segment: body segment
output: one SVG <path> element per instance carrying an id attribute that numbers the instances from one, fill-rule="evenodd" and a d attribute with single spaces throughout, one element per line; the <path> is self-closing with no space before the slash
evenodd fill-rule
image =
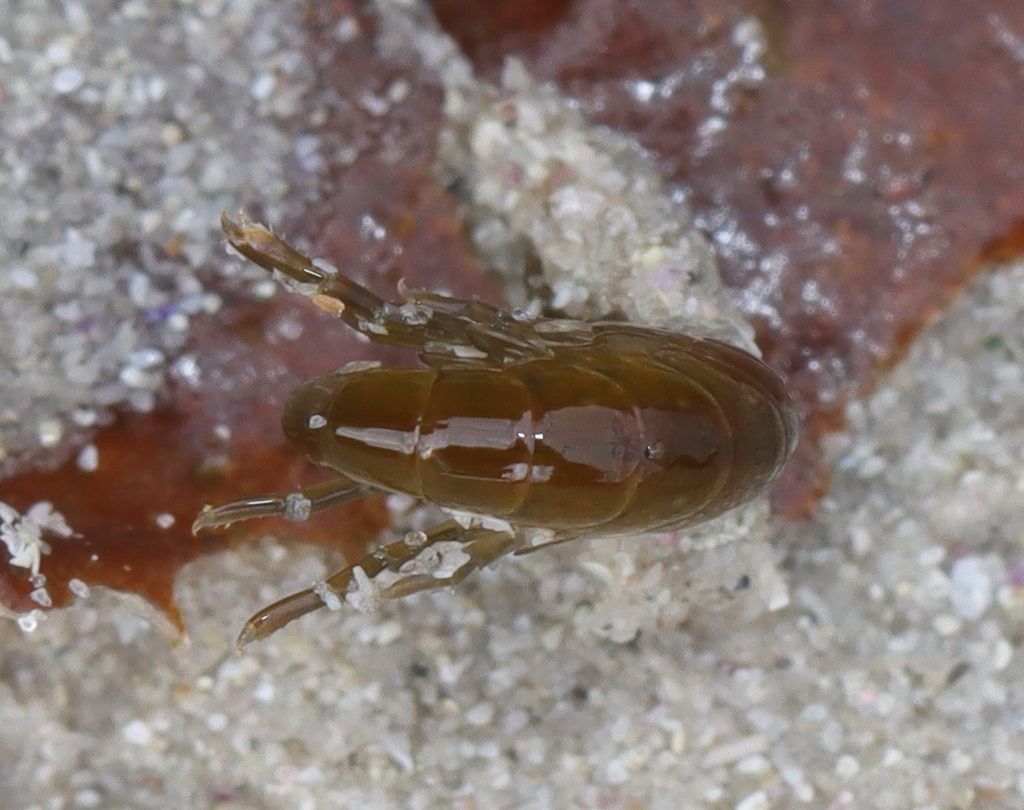
<path id="1" fill-rule="evenodd" d="M 515 362 L 501 368 L 379 368 L 332 373 L 303 384 L 290 400 L 283 419 L 286 435 L 313 460 L 369 487 L 407 493 L 451 509 L 500 517 L 518 525 L 602 534 L 622 531 L 679 528 L 714 516 L 760 491 L 790 453 L 796 427 L 774 375 L 742 353 L 721 343 L 612 324 L 596 325 L 592 342 L 558 349 L 551 358 Z"/>
<path id="2" fill-rule="evenodd" d="M 417 348 L 424 368 L 347 368 L 309 380 L 295 391 L 284 410 L 283 425 L 287 437 L 312 460 L 339 473 L 339 479 L 294 494 L 248 499 L 205 511 L 196 521 L 196 530 L 266 514 L 309 514 L 374 491 L 404 492 L 458 513 L 458 524 L 444 523 L 419 542 L 403 541 L 372 553 L 327 581 L 324 587 L 296 594 L 253 617 L 239 642 L 263 636 L 295 617 L 352 592 L 355 566 L 382 584 L 382 595 L 398 595 L 455 581 L 507 551 L 530 551 L 526 530 L 541 530 L 554 543 L 579 536 L 678 529 L 714 517 L 756 496 L 780 470 L 796 444 L 798 416 L 779 378 L 756 358 L 723 343 L 630 324 L 524 320 L 478 302 L 465 302 L 425 293 L 407 294 L 405 304 L 391 304 L 290 248 L 264 229 L 224 220 L 230 241 L 246 256 L 301 283 L 315 285 L 313 300 L 374 340 Z M 443 577 L 407 573 L 422 549 L 449 549 L 451 543 L 463 563 Z"/>

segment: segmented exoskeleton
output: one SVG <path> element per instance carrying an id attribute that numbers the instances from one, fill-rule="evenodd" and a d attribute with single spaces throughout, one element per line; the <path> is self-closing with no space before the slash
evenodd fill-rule
<path id="1" fill-rule="evenodd" d="M 282 419 L 289 440 L 312 460 L 337 472 L 338 478 L 291 493 L 249 498 L 202 511 L 194 531 L 270 514 L 298 519 L 374 492 L 404 492 L 451 510 L 454 519 L 371 552 L 317 587 L 286 598 L 255 614 L 241 634 L 241 645 L 325 604 L 336 604 L 369 580 L 380 596 L 397 596 L 456 582 L 500 556 L 584 536 L 674 530 L 714 517 L 754 497 L 778 474 L 797 442 L 797 415 L 792 401 L 777 375 L 752 355 L 720 342 L 627 323 L 524 318 L 477 301 L 464 301 L 424 292 L 404 292 L 401 305 L 384 301 L 327 265 L 299 253 L 261 226 L 223 217 L 229 242 L 242 254 L 268 270 L 279 271 L 317 304 L 372 340 L 417 349 L 424 368 L 382 368 L 358 364 L 311 379 L 292 393 Z"/>

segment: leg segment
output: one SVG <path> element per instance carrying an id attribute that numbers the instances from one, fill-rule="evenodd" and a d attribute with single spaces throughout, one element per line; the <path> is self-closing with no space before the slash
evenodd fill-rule
<path id="1" fill-rule="evenodd" d="M 297 290 L 310 296 L 314 303 L 374 341 L 411 348 L 418 351 L 428 365 L 461 365 L 492 366 L 519 359 L 550 356 L 549 340 L 537 333 L 532 322 L 515 318 L 510 313 L 479 301 L 466 301 L 424 292 L 403 292 L 405 303 L 397 304 L 383 300 L 325 263 L 316 261 L 294 249 L 266 228 L 242 219 L 236 222 L 225 214 L 222 218 L 222 227 L 230 244 L 248 259 L 270 271 L 278 271 L 299 284 L 312 286 Z"/>
<path id="2" fill-rule="evenodd" d="M 510 533 L 479 527 L 465 528 L 454 521 L 446 521 L 426 533 L 412 532 L 403 539 L 365 555 L 356 563 L 340 571 L 315 587 L 289 596 L 261 610 L 248 620 L 237 641 L 238 650 L 255 640 L 262 639 L 295 619 L 325 606 L 337 609 L 350 594 L 353 600 L 400 597 L 428 589 L 457 584 L 469 574 L 514 549 L 517 538 Z"/>
<path id="3" fill-rule="evenodd" d="M 318 484 L 309 486 L 293 493 L 276 493 L 233 501 L 217 507 L 205 506 L 192 525 L 192 534 L 211 528 L 224 528 L 235 522 L 261 517 L 278 516 L 294 521 L 303 521 L 312 515 L 370 494 L 374 490 L 345 477 L 341 477 Z"/>

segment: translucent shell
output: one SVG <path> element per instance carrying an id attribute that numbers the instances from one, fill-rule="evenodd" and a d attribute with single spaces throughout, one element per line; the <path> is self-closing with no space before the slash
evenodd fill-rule
<path id="1" fill-rule="evenodd" d="M 238 643 L 262 637 L 296 617 L 326 604 L 336 607 L 371 583 L 372 596 L 394 596 L 454 582 L 504 553 L 533 550 L 528 529 L 542 529 L 549 543 L 609 533 L 667 531 L 705 521 L 753 498 L 776 476 L 797 444 L 798 413 L 778 376 L 756 358 L 725 343 L 630 324 L 521 319 L 487 305 L 423 293 L 407 293 L 403 305 L 383 301 L 322 263 L 314 263 L 259 226 L 223 220 L 229 241 L 242 253 L 268 269 L 281 271 L 319 304 L 373 340 L 416 348 L 425 368 L 346 368 L 310 380 L 293 392 L 282 419 L 286 436 L 310 459 L 337 472 L 339 478 L 297 493 L 262 496 L 203 510 L 194 530 L 275 513 L 296 519 L 375 491 L 407 493 L 450 510 L 458 517 L 425 534 L 376 550 L 315 588 L 289 597 L 257 614 L 248 623 Z M 426 555 L 442 569 L 423 574 L 415 563 Z M 450 572 L 437 551 L 449 551 Z"/>

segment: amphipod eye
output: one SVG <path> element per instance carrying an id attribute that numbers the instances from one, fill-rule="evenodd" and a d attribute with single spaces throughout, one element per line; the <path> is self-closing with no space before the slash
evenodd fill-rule
<path id="1" fill-rule="evenodd" d="M 664 444 L 660 442 L 653 442 L 645 447 L 644 454 L 646 459 L 656 462 L 664 460 L 665 450 Z"/>

